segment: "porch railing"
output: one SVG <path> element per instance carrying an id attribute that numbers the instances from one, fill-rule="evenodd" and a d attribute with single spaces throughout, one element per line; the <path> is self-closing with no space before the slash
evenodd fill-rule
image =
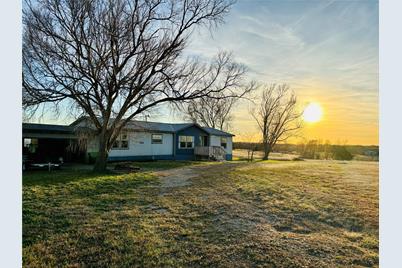
<path id="1" fill-rule="evenodd" d="M 206 156 L 210 159 L 219 160 L 224 160 L 225 158 L 226 153 L 223 147 L 219 146 L 196 146 L 194 149 L 194 154 L 197 156 Z"/>

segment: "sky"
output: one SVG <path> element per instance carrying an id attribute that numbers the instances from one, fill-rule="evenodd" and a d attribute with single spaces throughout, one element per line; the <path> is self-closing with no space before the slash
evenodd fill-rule
<path id="1" fill-rule="evenodd" d="M 221 51 L 231 51 L 237 61 L 247 66 L 249 78 L 265 84 L 276 83 L 287 83 L 295 91 L 301 109 L 311 102 L 319 103 L 323 110 L 323 118 L 317 123 L 305 123 L 301 137 L 290 141 L 317 139 L 329 140 L 333 143 L 342 142 L 349 144 L 378 145 L 378 1 L 365 0 L 345 1 L 294 1 L 278 0 L 274 1 L 238 0 L 225 19 L 225 23 L 212 31 L 196 30 L 185 53 L 203 58 L 211 58 Z M 242 100 L 233 112 L 234 117 L 230 131 L 236 135 L 235 141 L 247 140 L 252 136 L 255 141 L 259 139 L 257 125 L 249 113 L 250 103 Z M 178 116 L 165 111 L 166 107 L 151 119 L 164 122 L 173 122 L 184 121 Z"/>
<path id="2" fill-rule="evenodd" d="M 305 123 L 302 135 L 304 140 L 315 139 L 329 140 L 334 143 L 343 142 L 350 144 L 378 144 L 378 2 L 369 0 L 361 1 L 255 1 L 239 0 L 232 9 L 226 20 L 212 35 L 208 30 L 195 34 L 189 49 L 193 54 L 203 57 L 211 57 L 221 50 L 232 51 L 237 60 L 249 67 L 249 76 L 262 83 L 288 83 L 296 93 L 301 108 L 312 102 L 319 103 L 323 110 L 323 119 L 315 123 Z M 258 139 L 257 127 L 249 113 L 248 104 L 243 102 L 234 112 L 234 119 L 231 130 L 236 136 L 236 140 L 245 140 L 253 134 Z"/>

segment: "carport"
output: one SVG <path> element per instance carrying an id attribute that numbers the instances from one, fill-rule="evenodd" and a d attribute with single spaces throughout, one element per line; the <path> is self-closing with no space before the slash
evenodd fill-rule
<path id="1" fill-rule="evenodd" d="M 69 126 L 44 124 L 24 123 L 22 132 L 23 142 L 23 155 L 31 161 L 39 163 L 58 162 L 62 158 L 64 162 L 78 162 L 83 160 L 85 154 L 79 150 L 77 137 L 74 132 L 73 128 Z"/>

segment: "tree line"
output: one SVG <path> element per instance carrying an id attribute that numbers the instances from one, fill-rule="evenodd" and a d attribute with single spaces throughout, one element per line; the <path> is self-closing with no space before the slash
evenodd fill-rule
<path id="1" fill-rule="evenodd" d="M 365 156 L 365 159 L 378 161 L 379 153 L 379 147 L 374 145 L 370 146 L 358 145 L 349 145 L 342 143 L 333 144 L 328 140 L 324 141 L 315 139 L 303 143 L 293 144 L 284 143 L 276 144 L 273 150 L 274 152 L 296 154 L 305 159 L 323 159 L 346 160 L 350 160 L 357 156 Z M 242 149 L 250 151 L 250 156 L 252 151 L 264 151 L 264 143 L 242 142 L 234 142 L 233 147 L 235 149 Z"/>

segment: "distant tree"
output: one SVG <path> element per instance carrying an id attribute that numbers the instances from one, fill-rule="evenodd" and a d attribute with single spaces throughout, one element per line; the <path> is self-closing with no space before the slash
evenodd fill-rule
<path id="1" fill-rule="evenodd" d="M 294 92 L 290 90 L 290 87 L 286 84 L 279 85 L 275 84 L 271 84 L 270 86 L 265 86 L 262 93 L 261 102 L 256 110 L 252 110 L 252 115 L 256 121 L 262 134 L 262 140 L 264 152 L 263 160 L 267 160 L 273 148 L 277 142 L 285 141 L 292 136 L 296 135 L 298 130 L 301 128 L 301 114 L 296 109 L 296 96 Z"/>
<path id="2" fill-rule="evenodd" d="M 220 92 L 205 97 L 194 99 L 189 101 L 183 105 L 184 115 L 185 119 L 189 120 L 195 123 L 199 123 L 200 125 L 227 131 L 233 118 L 232 113 L 232 109 L 235 103 L 241 98 L 255 88 L 253 84 L 245 90 L 237 97 L 226 97 Z"/>
<path id="3" fill-rule="evenodd" d="M 301 155 L 301 157 L 308 159 L 315 159 L 319 158 L 319 141 L 317 140 L 309 140 L 304 146 L 303 151 Z"/>
<path id="4" fill-rule="evenodd" d="M 67 101 L 68 107 L 88 116 L 99 139 L 99 150 L 94 169 L 98 171 L 105 170 L 109 151 L 121 130 L 130 120 L 163 103 L 174 103 L 214 96 L 216 99 L 241 96 L 250 87 L 244 83 L 245 67 L 234 62 L 230 54 L 221 52 L 209 65 L 193 58 L 184 58 L 183 52 L 193 31 L 201 26 L 211 27 L 220 24 L 234 2 L 230 0 L 141 0 L 137 1 L 123 0 L 94 0 L 88 1 L 66 0 L 41 0 L 33 1 L 25 0 L 23 8 L 23 47 L 22 68 L 23 104 L 25 108 L 38 106 L 44 103 L 60 104 Z"/>
<path id="5" fill-rule="evenodd" d="M 348 151 L 345 145 L 335 145 L 332 147 L 332 151 L 333 159 L 338 160 L 351 160 L 353 159 L 353 155 Z"/>
<path id="6" fill-rule="evenodd" d="M 259 142 L 254 142 L 255 138 L 255 134 L 251 132 L 247 131 L 245 133 L 241 134 L 242 138 L 248 142 L 242 142 L 243 146 L 241 146 L 247 150 L 247 161 L 252 162 L 254 159 L 254 154 L 258 149 Z"/>
<path id="7" fill-rule="evenodd" d="M 331 157 L 332 151 L 331 153 L 332 148 L 331 144 L 329 140 L 326 140 L 324 145 L 323 146 L 323 158 L 326 159 L 330 159 Z"/>

